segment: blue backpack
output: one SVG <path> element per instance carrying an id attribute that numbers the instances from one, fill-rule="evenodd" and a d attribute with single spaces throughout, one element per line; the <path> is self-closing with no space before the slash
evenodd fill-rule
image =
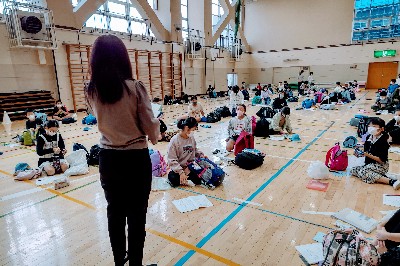
<path id="1" fill-rule="evenodd" d="M 261 96 L 254 96 L 252 100 L 252 105 L 262 104 L 260 103 L 262 103 L 262 99 Z"/>
<path id="2" fill-rule="evenodd" d="M 353 136 L 348 136 L 343 143 L 343 146 L 346 148 L 355 148 L 357 143 L 357 138 Z"/>
<path id="3" fill-rule="evenodd" d="M 97 120 L 96 117 L 95 117 L 91 114 L 89 114 L 89 115 L 83 118 L 82 120 L 82 124 L 93 125 L 97 124 Z"/>
<path id="4" fill-rule="evenodd" d="M 44 123 L 47 121 L 47 114 L 38 112 L 36 113 L 34 113 L 36 118 L 39 119 Z"/>
<path id="5" fill-rule="evenodd" d="M 312 107 L 314 104 L 315 106 L 315 101 L 311 99 L 305 99 L 304 101 L 303 99 L 302 106 L 303 108 L 308 109 Z"/>
<path id="6" fill-rule="evenodd" d="M 218 166 L 213 162 L 210 160 L 206 158 L 201 158 L 197 159 L 188 165 L 188 167 L 190 171 L 196 173 L 197 175 L 201 180 L 201 184 L 207 188 L 211 189 L 212 190 L 223 182 L 225 176 L 225 172 Z"/>

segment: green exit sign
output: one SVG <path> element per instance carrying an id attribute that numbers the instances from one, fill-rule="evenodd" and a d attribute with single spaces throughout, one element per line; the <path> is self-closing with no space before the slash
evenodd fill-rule
<path id="1" fill-rule="evenodd" d="M 374 56 L 375 58 L 388 57 L 392 57 L 396 56 L 396 50 L 378 50 L 374 51 Z"/>

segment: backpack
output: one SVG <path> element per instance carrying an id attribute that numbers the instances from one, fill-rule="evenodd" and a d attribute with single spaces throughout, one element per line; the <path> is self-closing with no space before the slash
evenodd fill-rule
<path id="1" fill-rule="evenodd" d="M 356 137 L 352 136 L 348 136 L 343 143 L 343 146 L 346 148 L 355 148 L 357 143 L 358 142 Z"/>
<path id="2" fill-rule="evenodd" d="M 354 92 L 350 92 L 350 98 L 351 100 L 355 100 L 356 98 L 356 96 Z"/>
<path id="3" fill-rule="evenodd" d="M 312 107 L 314 104 L 315 106 L 315 101 L 311 99 L 305 99 L 304 101 L 303 99 L 302 106 L 304 109 L 308 109 Z"/>
<path id="4" fill-rule="evenodd" d="M 351 126 L 358 127 L 360 120 L 359 118 L 351 118 L 350 122 L 349 122 Z"/>
<path id="5" fill-rule="evenodd" d="M 101 150 L 100 146 L 96 144 L 97 145 L 92 146 L 89 153 L 88 161 L 88 165 L 93 165 L 91 166 L 99 165 L 99 154 Z"/>
<path id="6" fill-rule="evenodd" d="M 252 105 L 262 104 L 260 103 L 262 103 L 262 99 L 261 96 L 256 96 L 254 97 L 253 97 L 252 101 Z"/>
<path id="7" fill-rule="evenodd" d="M 33 141 L 31 132 L 28 130 L 24 130 L 22 134 L 22 139 L 24 147 L 25 146 L 30 146 L 34 145 L 34 142 Z"/>
<path id="8" fill-rule="evenodd" d="M 39 113 L 34 113 L 36 118 L 36 119 L 40 119 L 43 123 L 44 124 L 47 120 L 47 114 L 38 112 Z"/>
<path id="9" fill-rule="evenodd" d="M 330 149 L 329 150 L 326 155 L 326 159 L 325 164 L 330 170 L 337 171 L 344 171 L 347 169 L 348 163 L 348 158 L 347 151 L 345 150 L 341 150 L 340 148 L 340 144 L 336 142 L 335 146 Z"/>
<path id="10" fill-rule="evenodd" d="M 221 120 L 221 116 L 218 114 L 220 113 L 212 112 L 208 114 L 207 117 L 207 123 L 215 123 Z"/>
<path id="11" fill-rule="evenodd" d="M 251 170 L 256 168 L 262 165 L 263 164 L 265 155 L 258 151 L 259 150 L 249 149 L 244 149 L 243 151 L 236 155 L 235 160 L 235 164 L 239 167 L 246 170 Z"/>
<path id="12" fill-rule="evenodd" d="M 262 107 L 256 114 L 258 117 L 263 118 L 273 118 L 273 117 L 276 113 L 272 108 L 268 107 Z"/>
<path id="13" fill-rule="evenodd" d="M 261 91 L 257 89 L 255 93 L 255 96 L 261 96 Z"/>
<path id="14" fill-rule="evenodd" d="M 368 129 L 369 122 L 369 118 L 367 117 L 363 117 L 365 118 L 361 118 L 358 125 L 357 132 L 358 137 L 361 137 L 367 133 Z"/>
<path id="15" fill-rule="evenodd" d="M 152 176 L 159 177 L 160 177 L 164 176 L 167 172 L 167 164 L 164 158 L 159 151 L 154 151 L 154 152 L 150 154 L 150 157 L 152 165 Z"/>
<path id="16" fill-rule="evenodd" d="M 261 119 L 257 121 L 255 130 L 253 132 L 254 136 L 259 137 L 269 137 L 269 121 L 265 118 L 261 118 Z"/>
<path id="17" fill-rule="evenodd" d="M 239 153 L 246 148 L 249 148 L 254 149 L 254 136 L 244 131 L 242 131 L 237 139 L 235 144 L 234 151 L 235 156 Z"/>
<path id="18" fill-rule="evenodd" d="M 76 120 L 74 118 L 70 117 L 71 118 L 66 118 L 62 119 L 62 124 L 70 124 L 76 122 Z"/>
<path id="19" fill-rule="evenodd" d="M 322 101 L 323 93 L 320 91 L 316 92 L 315 91 L 314 98 L 314 99 L 316 103 L 321 103 Z"/>
<path id="20" fill-rule="evenodd" d="M 223 182 L 225 176 L 225 172 L 218 166 L 213 162 L 210 160 L 206 158 L 199 158 L 189 164 L 188 165 L 189 170 L 194 173 L 198 176 L 200 180 L 200 184 L 212 190 Z"/>
<path id="21" fill-rule="evenodd" d="M 288 98 L 288 102 L 298 102 L 299 98 L 297 96 L 293 96 Z"/>
<path id="22" fill-rule="evenodd" d="M 82 120 L 82 124 L 93 125 L 97 124 L 97 120 L 96 117 L 95 117 L 91 114 L 89 114 L 89 115 L 83 118 Z"/>
<path id="23" fill-rule="evenodd" d="M 244 97 L 244 100 L 249 100 L 250 96 L 249 97 L 249 92 L 246 90 L 242 90 L 242 93 Z"/>
<path id="24" fill-rule="evenodd" d="M 325 110 L 335 110 L 336 106 L 335 108 L 335 104 L 322 104 L 320 107 L 320 109 Z"/>
<path id="25" fill-rule="evenodd" d="M 164 105 L 171 105 L 172 103 L 172 97 L 168 95 L 165 95 L 164 100 Z"/>
<path id="26" fill-rule="evenodd" d="M 255 116 L 253 116 L 251 117 L 252 129 L 252 130 L 253 135 L 256 128 L 257 121 Z"/>
<path id="27" fill-rule="evenodd" d="M 223 117 L 223 118 L 231 116 L 231 113 L 228 107 L 227 106 L 223 106 L 222 108 L 221 117 Z"/>
<path id="28" fill-rule="evenodd" d="M 348 231 L 337 231 L 335 230 L 330 232 L 324 237 L 323 244 L 323 250 L 324 260 L 318 265 L 325 266 L 377 266 L 380 262 L 380 256 L 376 248 L 365 239 L 363 235 L 358 232 L 360 231 L 354 230 Z"/>

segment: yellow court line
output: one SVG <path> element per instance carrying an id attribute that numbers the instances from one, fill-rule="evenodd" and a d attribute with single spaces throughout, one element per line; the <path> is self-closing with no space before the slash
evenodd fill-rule
<path id="1" fill-rule="evenodd" d="M 154 230 L 149 228 L 145 230 L 152 234 L 156 235 L 169 241 L 177 244 L 189 249 L 197 252 L 211 258 L 215 260 L 223 263 L 227 265 L 239 266 L 241 264 L 236 263 L 232 261 L 210 252 L 206 250 L 199 248 L 194 245 L 185 242 L 170 236 Z"/>
<path id="2" fill-rule="evenodd" d="M 9 173 L 0 169 L 0 173 L 2 173 L 9 176 L 11 176 L 13 175 Z"/>

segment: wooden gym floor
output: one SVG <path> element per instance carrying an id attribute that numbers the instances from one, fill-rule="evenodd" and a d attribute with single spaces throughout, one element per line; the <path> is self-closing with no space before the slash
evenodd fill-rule
<path id="1" fill-rule="evenodd" d="M 213 191 L 198 187 L 184 187 L 158 192 L 151 192 L 149 203 L 147 223 L 147 235 L 143 263 L 165 265 L 304 265 L 295 249 L 295 245 L 313 243 L 312 239 L 317 232 L 325 232 L 334 226 L 334 219 L 328 216 L 307 214 L 302 211 L 335 212 L 347 207 L 354 209 L 378 220 L 382 218 L 380 211 L 395 209 L 382 204 L 382 193 L 393 193 L 393 189 L 386 185 L 368 185 L 352 177 L 330 175 L 328 192 L 311 191 L 305 187 L 309 179 L 306 172 L 311 160 L 323 161 L 327 150 L 337 141 L 342 142 L 347 135 L 355 135 L 356 130 L 347 123 L 360 108 L 370 111 L 374 92 L 360 92 L 353 103 L 338 107 L 338 111 L 294 111 L 295 103 L 291 103 L 292 111 L 291 118 L 295 133 L 300 134 L 301 142 L 275 141 L 256 137 L 256 148 L 268 154 L 262 167 L 249 171 L 233 166 L 222 164 L 227 174 L 223 185 Z M 12 173 L 17 162 L 26 162 L 36 168 L 37 156 L 33 147 L 10 147 L 3 144 L 0 149 L 4 154 L 0 156 L 0 227 L 2 231 L 0 237 L 0 265 L 112 265 L 113 260 L 107 231 L 106 202 L 99 181 L 98 168 L 92 166 L 88 175 L 71 177 L 71 186 L 56 191 L 46 187 L 36 187 L 34 181 L 21 182 L 13 180 Z M 216 159 L 212 152 L 215 148 L 224 150 L 228 117 L 208 128 L 199 127 L 196 137 L 199 148 L 211 158 Z M 96 127 L 84 133 L 81 122 L 70 125 L 62 125 L 60 130 L 70 151 L 74 142 L 82 143 L 89 148 L 98 142 L 99 134 Z M 215 206 L 182 214 L 173 206 L 172 200 L 204 193 Z M 179 106 L 163 106 L 167 125 L 186 111 L 187 105 Z M 400 174 L 399 154 L 390 153 L 390 173 Z M 207 113 L 229 101 L 201 101 Z M 13 122 L 13 136 L 23 128 L 24 122 Z M 159 143 L 154 148 L 166 155 L 167 143 Z M 1 127 L 2 133 L 0 141 L 8 143 L 12 140 Z M 254 115 L 259 108 L 248 106 L 248 115 Z M 249 201 L 256 204 L 242 204 L 233 198 Z M 387 122 L 392 115 L 381 115 Z M 81 119 L 85 114 L 78 114 Z"/>

